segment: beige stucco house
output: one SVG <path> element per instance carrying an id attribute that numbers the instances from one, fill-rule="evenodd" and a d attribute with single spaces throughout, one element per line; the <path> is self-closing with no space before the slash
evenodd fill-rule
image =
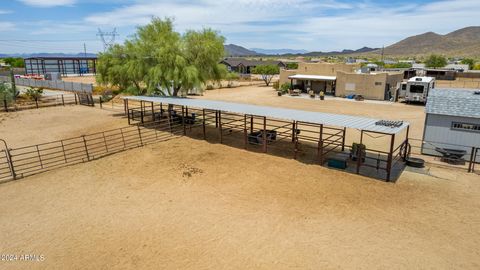
<path id="1" fill-rule="evenodd" d="M 388 100 L 395 95 L 403 79 L 403 73 L 383 72 L 359 73 L 360 64 L 328 63 L 299 63 L 298 69 L 294 70 L 289 70 L 283 69 L 280 73 L 280 85 L 287 83 L 291 83 L 294 88 L 300 89 L 305 92 L 309 89 L 317 93 L 323 91 L 328 95 L 332 95 L 341 97 L 354 94 L 361 95 L 366 99 L 383 100 Z"/>

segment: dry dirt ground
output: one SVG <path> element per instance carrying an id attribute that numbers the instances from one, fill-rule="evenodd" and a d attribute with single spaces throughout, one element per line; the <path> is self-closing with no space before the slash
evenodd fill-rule
<path id="1" fill-rule="evenodd" d="M 477 176 L 435 169 L 432 173 L 438 177 L 406 172 L 395 185 L 287 159 L 244 151 L 226 146 L 187 138 L 179 138 L 118 154 L 92 162 L 64 168 L 0 185 L 0 249 L 3 254 L 32 254 L 42 256 L 43 261 L 0 262 L 0 269 L 480 269 L 480 200 L 480 182 Z"/>
<path id="2" fill-rule="evenodd" d="M 13 254 L 43 255 L 43 261 L 0 261 L 0 269 L 308 269 L 480 269 L 480 200 L 480 176 L 473 174 L 433 167 L 427 175 L 405 171 L 395 185 L 285 158 L 250 152 L 227 146 L 189 138 L 178 138 L 117 154 L 105 158 L 44 173 L 0 185 L 0 255 Z M 67 106 L 0 114 L 0 138 L 5 138 L 13 147 L 43 142 L 125 126 L 125 118 L 113 117 L 113 112 L 80 106 Z M 203 98 L 217 99 L 273 106 L 380 117 L 406 120 L 412 123 L 415 136 L 421 134 L 423 107 L 408 106 L 401 104 L 379 104 L 336 101 L 300 100 L 277 96 L 270 87 L 243 87 L 208 91 Z"/>
<path id="3" fill-rule="evenodd" d="M 0 139 L 4 139 L 10 147 L 18 147 L 54 141 L 102 131 L 126 126 L 126 120 L 120 117 L 113 117 L 117 112 L 77 105 L 70 105 L 65 107 L 61 106 L 27 110 L 9 113 L 0 113 Z"/>

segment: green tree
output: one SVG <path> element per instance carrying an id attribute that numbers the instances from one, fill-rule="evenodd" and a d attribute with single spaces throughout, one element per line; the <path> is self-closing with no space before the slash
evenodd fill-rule
<path id="1" fill-rule="evenodd" d="M 227 72 L 224 78 L 228 83 L 228 87 L 232 87 L 233 83 L 233 81 L 238 80 L 239 80 L 240 77 L 238 73 L 232 72 Z"/>
<path id="2" fill-rule="evenodd" d="M 12 67 L 17 68 L 24 68 L 24 62 L 23 58 L 19 58 L 9 57 L 3 59 L 4 62 Z"/>
<path id="3" fill-rule="evenodd" d="M 298 63 L 292 62 L 290 63 L 286 63 L 286 68 L 289 69 L 298 69 Z"/>
<path id="4" fill-rule="evenodd" d="M 153 18 L 150 24 L 137 28 L 137 32 L 131 40 L 127 40 L 123 45 L 117 45 L 99 56 L 98 78 L 101 83 L 115 84 L 124 89 L 135 87 L 139 94 L 152 93 L 177 97 L 179 93 L 184 93 L 193 88 L 201 89 L 202 85 L 211 80 L 219 81 L 223 77 L 222 69 L 219 63 L 224 54 L 224 38 L 211 29 L 204 29 L 200 31 L 188 31 L 183 35 L 173 30 L 173 20 Z"/>
<path id="5" fill-rule="evenodd" d="M 387 64 L 386 63 L 385 68 L 411 68 L 412 66 L 412 64 L 404 62 L 398 62 L 400 63 L 391 64 Z"/>
<path id="6" fill-rule="evenodd" d="M 438 68 L 445 67 L 447 64 L 447 60 L 444 56 L 431 54 L 425 61 L 426 68 L 427 67 L 434 68 Z"/>
<path id="7" fill-rule="evenodd" d="M 261 75 L 262 76 L 262 80 L 265 82 L 266 86 L 269 86 L 274 76 L 274 75 L 279 74 L 280 71 L 278 66 L 276 65 L 258 65 L 260 66 L 256 66 L 252 71 L 252 73 Z"/>
<path id="8" fill-rule="evenodd" d="M 469 69 L 474 69 L 475 65 L 475 63 L 476 63 L 474 59 L 468 58 L 466 58 L 461 61 L 462 64 L 469 65 Z"/>

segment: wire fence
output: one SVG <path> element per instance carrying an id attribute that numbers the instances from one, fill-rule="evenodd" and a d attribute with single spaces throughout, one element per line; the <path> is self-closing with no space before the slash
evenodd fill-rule
<path id="1" fill-rule="evenodd" d="M 62 106 L 74 104 L 78 104 L 78 96 L 75 94 L 61 94 L 57 95 L 52 95 L 42 96 L 36 99 L 24 100 L 26 99 L 18 100 L 20 99 L 15 100 L 11 100 L 3 99 L 0 107 L 0 111 L 9 112 L 20 111 L 18 110 L 38 109 L 44 107 L 58 106 Z"/>
<path id="2" fill-rule="evenodd" d="M 43 172 L 53 169 L 94 160 L 116 153 L 135 148 L 141 147 L 145 145 L 174 138 L 183 133 L 181 125 L 171 123 L 166 119 L 162 119 L 155 122 L 142 125 L 134 125 L 117 129 L 104 131 L 72 138 L 45 143 L 10 149 L 6 145 L 5 149 L 0 150 L 0 182 L 17 179 Z"/>

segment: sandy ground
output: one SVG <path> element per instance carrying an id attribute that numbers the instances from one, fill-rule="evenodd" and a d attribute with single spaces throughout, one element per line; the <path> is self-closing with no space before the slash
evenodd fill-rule
<path id="1" fill-rule="evenodd" d="M 10 147 L 17 147 L 48 142 L 82 135 L 126 126 L 126 120 L 121 117 L 113 117 L 117 112 L 77 105 L 69 105 L 65 107 L 61 106 L 19 111 L 11 113 L 0 113 L 0 138 L 5 140 Z"/>
<path id="2" fill-rule="evenodd" d="M 118 154 L 89 163 L 72 166 L 0 185 L 0 249 L 3 254 L 31 254 L 44 256 L 41 262 L 0 262 L 0 269 L 479 269 L 480 223 L 480 188 L 478 176 L 451 173 L 437 168 L 432 173 L 443 178 L 405 172 L 398 184 L 389 184 L 283 158 L 249 152 L 225 146 L 187 138 L 181 138 Z"/>
<path id="3" fill-rule="evenodd" d="M 479 175 L 432 167 L 427 175 L 405 171 L 395 185 L 281 157 L 250 152 L 240 149 L 189 138 L 179 138 L 114 155 L 88 163 L 75 165 L 0 185 L 0 255 L 11 254 L 43 255 L 44 261 L 0 262 L 0 269 L 304 269 L 480 269 L 480 229 Z M 126 120 L 111 111 L 81 106 L 65 106 L 0 114 L 0 138 L 5 138 L 11 147 L 44 142 L 125 126 Z M 329 100 L 325 101 L 280 97 L 270 88 L 256 86 L 207 91 L 203 98 L 318 111 L 333 112 L 409 121 L 412 125 L 412 136 L 421 137 L 423 122 L 423 107 L 400 104 L 382 104 Z"/>

